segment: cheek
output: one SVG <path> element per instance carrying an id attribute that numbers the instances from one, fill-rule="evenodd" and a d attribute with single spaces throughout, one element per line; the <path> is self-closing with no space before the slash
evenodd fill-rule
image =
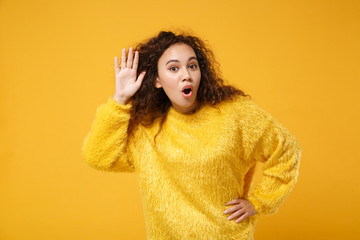
<path id="1" fill-rule="evenodd" d="M 176 81 L 173 81 L 169 80 L 166 84 L 167 87 L 169 91 L 176 91 L 177 88 Z"/>
<path id="2" fill-rule="evenodd" d="M 176 84 L 177 82 L 175 77 L 171 75 L 168 75 L 164 74 L 162 81 L 163 85 L 166 86 L 171 87 L 176 86 Z"/>
<path id="3" fill-rule="evenodd" d="M 201 74 L 199 71 L 196 75 L 197 83 L 199 86 L 201 79 Z"/>

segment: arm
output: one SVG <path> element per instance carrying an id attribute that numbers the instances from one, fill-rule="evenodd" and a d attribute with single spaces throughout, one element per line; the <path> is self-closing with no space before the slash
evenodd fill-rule
<path id="1" fill-rule="evenodd" d="M 293 188 L 298 179 L 301 154 L 301 147 L 295 137 L 276 120 L 270 117 L 270 120 L 265 127 L 261 136 L 256 143 L 250 157 L 256 160 L 264 163 L 263 170 L 263 176 L 262 180 L 254 189 L 247 198 L 252 204 L 258 214 L 271 214 L 275 213 Z M 270 115 L 268 115 L 268 120 Z"/>
<path id="2" fill-rule="evenodd" d="M 134 167 L 130 152 L 127 147 L 128 139 L 127 129 L 129 124 L 131 103 L 128 100 L 133 96 L 140 87 L 146 72 L 144 71 L 137 76 L 137 70 L 139 59 L 139 52 L 135 51 L 135 56 L 133 59 L 133 50 L 130 46 L 128 55 L 128 59 L 126 62 L 126 49 L 122 49 L 121 66 L 120 70 L 117 56 L 114 58 L 115 70 L 115 92 L 114 97 L 108 99 L 107 103 L 100 106 L 97 110 L 95 119 L 92 124 L 91 129 L 84 141 L 82 150 L 84 158 L 89 165 L 99 170 L 112 171 L 134 172 Z"/>
<path id="3" fill-rule="evenodd" d="M 123 105 L 114 100 L 114 98 L 109 97 L 107 103 L 102 105 L 97 109 L 95 119 L 92 124 L 90 131 L 85 138 L 82 149 L 84 160 L 92 167 L 99 170 L 112 171 L 133 172 L 134 170 L 133 162 L 126 146 L 128 141 L 127 129 L 130 117 L 130 113 L 131 103 Z"/>

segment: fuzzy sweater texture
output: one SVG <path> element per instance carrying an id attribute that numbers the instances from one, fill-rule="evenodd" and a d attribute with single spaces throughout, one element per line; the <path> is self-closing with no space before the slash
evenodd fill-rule
<path id="1" fill-rule="evenodd" d="M 116 172 L 132 172 L 136 174 L 142 200 L 148 240 L 183 239 L 253 239 L 255 223 L 260 215 L 275 213 L 293 188 L 298 179 L 301 154 L 301 146 L 295 137 L 282 125 L 268 113 L 257 105 L 254 100 L 239 95 L 231 100 L 224 101 L 213 107 L 207 104 L 193 114 L 182 114 L 171 107 L 154 145 L 154 137 L 158 130 L 160 123 L 159 118 L 150 126 L 139 125 L 134 134 L 128 136 L 127 129 L 130 117 L 131 102 L 125 105 L 119 104 L 110 96 L 105 104 L 99 106 L 89 132 L 83 142 L 82 151 L 85 161 L 95 169 Z M 236 224 L 237 217 L 231 220 L 226 219 L 233 213 L 223 214 L 224 210 L 232 207 L 224 205 L 235 198 L 247 198 L 258 213 Z M 263 175 L 260 183 L 252 187 L 255 166 L 258 161 L 263 162 Z"/>

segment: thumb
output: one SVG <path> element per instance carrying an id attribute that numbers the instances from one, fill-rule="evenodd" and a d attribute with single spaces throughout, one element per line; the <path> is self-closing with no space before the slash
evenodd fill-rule
<path id="1" fill-rule="evenodd" d="M 140 86 L 141 85 L 143 80 L 146 73 L 146 71 L 144 71 L 140 73 L 137 79 L 136 83 Z"/>

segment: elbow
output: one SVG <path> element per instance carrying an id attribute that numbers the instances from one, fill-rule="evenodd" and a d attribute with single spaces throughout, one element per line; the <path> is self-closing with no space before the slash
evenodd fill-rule
<path id="1" fill-rule="evenodd" d="M 299 168 L 301 156 L 302 154 L 302 147 L 299 142 L 295 137 L 294 140 L 294 148 L 293 146 L 294 152 L 294 156 L 297 167 L 298 168 Z"/>
<path id="2" fill-rule="evenodd" d="M 84 151 L 83 153 L 83 157 L 88 166 L 89 166 L 94 169 L 104 171 L 112 171 L 112 164 L 107 161 L 103 161 L 105 160 L 103 159 L 96 154 L 87 152 L 88 151 Z"/>
<path id="3" fill-rule="evenodd" d="M 107 170 L 110 168 L 111 164 L 106 164 L 106 162 L 100 160 L 104 157 L 103 156 L 98 148 L 94 147 L 94 145 L 90 143 L 88 138 L 85 138 L 82 148 L 81 147 L 82 156 L 86 163 L 91 167 L 98 170 Z"/>
<path id="4" fill-rule="evenodd" d="M 129 162 L 126 154 L 124 153 L 119 156 L 117 152 L 109 149 L 104 150 L 104 149 L 93 147 L 89 147 L 85 144 L 82 150 L 83 157 L 86 163 L 91 167 L 97 170 L 105 171 L 110 172 L 134 172 L 135 170 L 134 165 Z"/>
<path id="5" fill-rule="evenodd" d="M 99 158 L 98 158 L 97 154 L 92 151 L 85 146 L 82 150 L 82 154 L 84 161 L 85 159 L 86 164 L 95 169 L 100 170 L 106 168 L 104 165 L 100 164 Z"/>

